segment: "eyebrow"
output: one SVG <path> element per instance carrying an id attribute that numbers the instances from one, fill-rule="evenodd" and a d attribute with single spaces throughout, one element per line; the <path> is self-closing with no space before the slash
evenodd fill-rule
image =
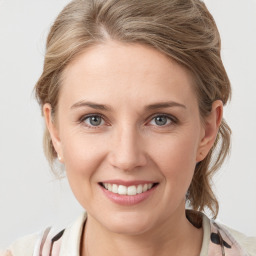
<path id="1" fill-rule="evenodd" d="M 169 102 L 161 102 L 148 105 L 144 108 L 147 110 L 151 110 L 163 108 L 176 107 L 181 107 L 185 109 L 186 109 L 186 106 L 182 104 L 172 101 L 167 101 Z"/>
<path id="2" fill-rule="evenodd" d="M 84 100 L 80 101 L 71 106 L 71 109 L 86 107 L 90 107 L 91 108 L 100 110 L 111 111 L 111 107 L 106 105 L 96 103 L 87 101 L 82 101 Z"/>
<path id="3" fill-rule="evenodd" d="M 112 109 L 110 106 L 96 103 L 95 102 L 85 101 L 81 100 L 83 101 L 80 101 L 71 106 L 71 109 L 81 108 L 84 107 L 88 107 L 99 110 L 111 111 Z M 182 104 L 173 101 L 169 101 L 167 102 L 160 102 L 152 104 L 145 106 L 145 110 L 152 110 L 164 108 L 176 107 L 180 107 L 186 109 L 186 106 Z"/>

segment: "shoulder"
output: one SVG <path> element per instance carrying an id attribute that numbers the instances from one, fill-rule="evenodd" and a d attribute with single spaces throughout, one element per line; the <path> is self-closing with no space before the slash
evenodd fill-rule
<path id="1" fill-rule="evenodd" d="M 226 230 L 237 242 L 250 256 L 255 256 L 256 254 L 256 237 L 250 237 L 231 228 L 224 225 L 222 225 L 222 228 Z"/>
<path id="2" fill-rule="evenodd" d="M 232 253 L 237 253 L 237 255 L 246 256 L 256 256 L 256 237 L 249 237 L 244 234 L 222 224 L 220 224 L 214 221 L 211 221 L 211 243 L 214 244 L 218 244 L 216 243 L 222 244 L 225 251 L 229 252 L 233 255 Z"/>
<path id="3" fill-rule="evenodd" d="M 73 254 L 74 251 L 79 252 L 80 241 L 81 235 L 87 215 L 84 213 L 72 223 L 65 229 L 61 231 L 49 227 L 42 231 L 19 239 L 12 244 L 6 251 L 0 251 L 0 256 L 34 256 L 65 255 L 79 255 L 77 254 Z M 67 252 L 73 252 L 68 254 Z"/>
<path id="4" fill-rule="evenodd" d="M 249 237 L 237 231 L 222 224 L 217 221 L 209 219 L 206 215 L 201 213 L 202 217 L 202 224 L 204 232 L 204 237 L 200 256 L 206 256 L 204 255 L 213 256 L 221 255 L 232 256 L 256 256 L 256 237 Z"/>
<path id="5" fill-rule="evenodd" d="M 56 232 L 53 228 L 47 228 L 41 232 L 26 236 L 15 241 L 8 249 L 0 254 L 0 256 L 34 256 L 51 255 L 52 250 L 54 249 L 54 251 L 58 256 L 59 248 L 59 242 L 64 232 L 64 229 L 60 232 Z"/>
<path id="6" fill-rule="evenodd" d="M 0 256 L 19 256 L 23 255 L 32 256 L 34 251 L 35 244 L 39 237 L 39 233 L 35 233 L 24 237 L 17 240 L 13 243 L 11 245 L 8 249 L 9 250 L 2 251 L 0 254 Z"/>

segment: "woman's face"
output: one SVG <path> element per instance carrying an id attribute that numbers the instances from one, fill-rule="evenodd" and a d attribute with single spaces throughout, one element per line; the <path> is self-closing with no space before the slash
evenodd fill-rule
<path id="1" fill-rule="evenodd" d="M 69 182 L 75 196 L 82 206 L 87 210 L 89 217 L 102 227 L 114 232 L 130 234 L 141 233 L 148 231 L 165 224 L 170 220 L 177 220 L 184 215 L 185 201 L 185 195 L 191 182 L 196 163 L 206 155 L 206 131 L 200 120 L 198 105 L 189 73 L 185 69 L 156 50 L 136 43 L 131 45 L 114 42 L 109 42 L 88 49 L 66 68 L 64 73 L 63 82 L 60 94 L 56 120 L 55 124 L 48 124 L 54 145 L 64 164 Z M 45 105 L 44 109 L 46 118 L 50 111 L 50 105 Z"/>

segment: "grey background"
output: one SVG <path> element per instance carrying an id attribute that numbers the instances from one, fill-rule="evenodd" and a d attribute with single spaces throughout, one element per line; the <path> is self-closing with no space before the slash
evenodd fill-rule
<path id="1" fill-rule="evenodd" d="M 61 181 L 56 180 L 51 174 L 42 149 L 42 137 L 44 124 L 40 114 L 40 110 L 33 96 L 32 89 L 42 70 L 45 41 L 46 36 L 55 17 L 69 0 L 0 0 L 0 248 L 6 246 L 18 237 L 35 232 L 49 225 L 54 225 L 60 228 L 66 225 L 83 211 L 74 198 L 65 179 Z M 224 115 L 233 130 L 233 141 L 231 157 L 215 177 L 215 190 L 220 202 L 220 211 L 218 220 L 249 235 L 256 235 L 256 169 L 255 165 L 256 151 L 256 67 L 255 63 L 256 55 L 256 0 L 207 0 L 206 3 L 215 18 L 222 37 L 222 54 L 224 63 L 231 80 L 233 88 L 233 100 L 226 109 Z"/>

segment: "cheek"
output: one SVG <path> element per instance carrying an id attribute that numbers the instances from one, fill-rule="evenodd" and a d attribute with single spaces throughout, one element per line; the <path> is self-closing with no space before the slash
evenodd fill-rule
<path id="1" fill-rule="evenodd" d="M 165 140 L 161 140 L 160 143 L 154 143 L 155 147 L 152 147 L 155 152 L 150 154 L 154 157 L 153 161 L 157 164 L 159 169 L 162 173 L 162 175 L 166 178 L 166 182 L 173 184 L 173 186 L 178 187 L 189 186 L 190 183 L 193 176 L 194 170 L 196 164 L 197 146 L 198 145 L 196 137 L 194 137 L 188 134 L 178 134 L 171 136 L 167 137 Z"/>
<path id="2" fill-rule="evenodd" d="M 69 136 L 67 136 L 62 140 L 63 154 L 65 162 L 66 167 L 72 170 L 72 172 L 80 172 L 88 174 L 96 168 L 100 164 L 101 160 L 104 156 L 104 149 L 102 143 L 102 139 L 96 136 L 86 136 L 79 134 L 74 134 L 74 133 Z"/>
<path id="3" fill-rule="evenodd" d="M 95 185 L 97 182 L 97 171 L 105 156 L 105 150 L 102 146 L 102 139 L 96 136 L 86 136 L 79 133 L 70 133 L 71 135 L 67 135 L 62 142 L 64 159 L 67 178 L 74 195 L 83 208 L 89 210 L 91 205 L 95 205 L 95 203 L 98 199 L 95 193 Z M 100 201 L 98 204 L 101 205 Z"/>
<path id="4" fill-rule="evenodd" d="M 65 166 L 68 179 L 72 189 L 76 195 L 77 194 L 75 190 L 87 190 L 91 187 L 91 183 L 94 179 L 96 171 L 104 158 L 105 154 L 105 148 L 101 145 L 103 140 L 98 136 L 90 136 L 79 133 L 74 132 L 66 131 L 62 139 L 62 146 L 64 161 Z"/>

